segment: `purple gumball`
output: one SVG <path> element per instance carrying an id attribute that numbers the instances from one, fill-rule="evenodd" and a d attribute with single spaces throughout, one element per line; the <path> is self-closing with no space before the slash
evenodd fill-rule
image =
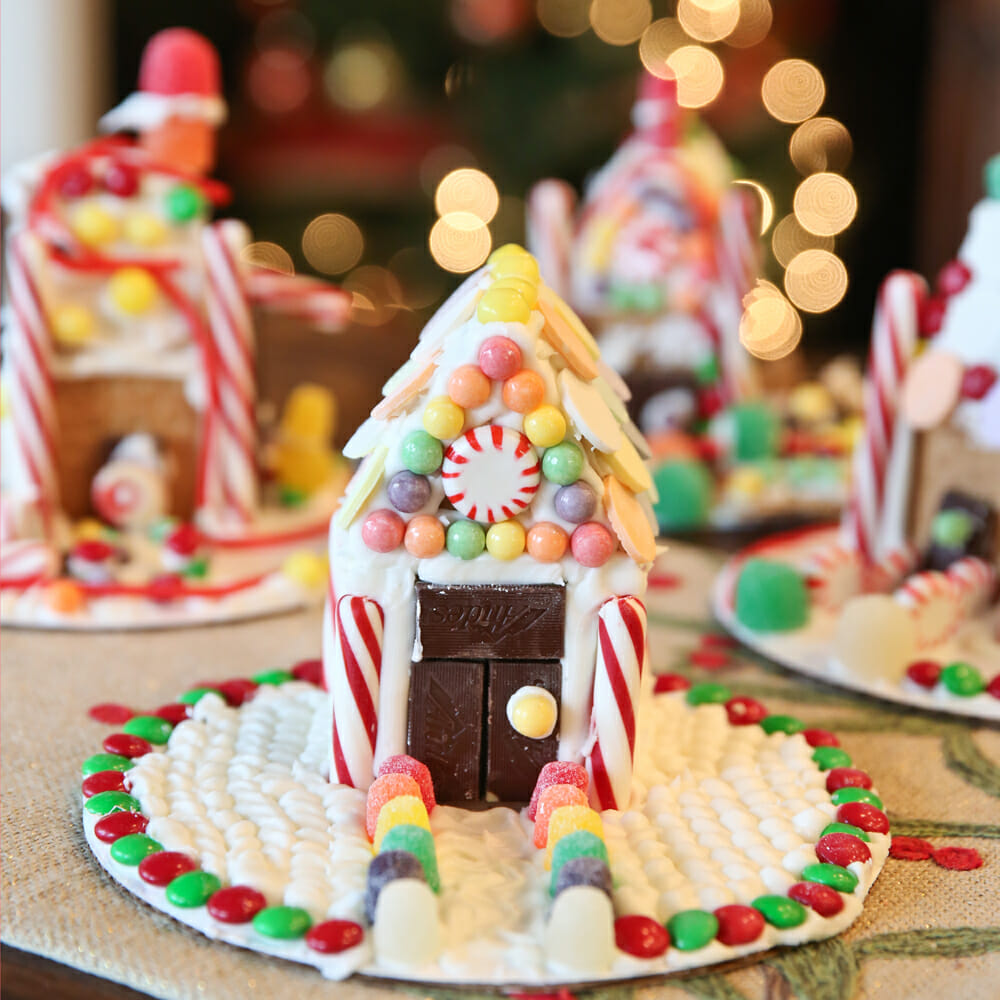
<path id="1" fill-rule="evenodd" d="M 556 493 L 554 503 L 557 514 L 566 521 L 579 524 L 591 519 L 596 511 L 597 499 L 595 491 L 583 481 L 578 481 L 569 485 L 561 487 Z"/>
<path id="2" fill-rule="evenodd" d="M 431 494 L 431 485 L 425 476 L 404 470 L 393 476 L 388 485 L 387 493 L 390 503 L 398 510 L 404 513 L 413 513 L 419 511 L 429 502 Z"/>

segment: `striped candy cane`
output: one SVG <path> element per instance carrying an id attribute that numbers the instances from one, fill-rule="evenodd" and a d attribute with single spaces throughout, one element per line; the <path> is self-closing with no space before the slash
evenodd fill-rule
<path id="1" fill-rule="evenodd" d="M 576 205 L 576 192 L 568 183 L 552 178 L 535 183 L 528 196 L 526 224 L 528 248 L 535 257 L 544 280 L 559 296 L 566 297 L 570 291 L 570 264 L 573 241 L 574 213 Z"/>
<path id="2" fill-rule="evenodd" d="M 206 268 L 206 302 L 214 351 L 218 412 L 212 424 L 212 459 L 207 468 L 206 497 L 209 504 L 223 520 L 246 524 L 252 520 L 258 502 L 257 443 L 257 425 L 255 411 L 256 385 L 253 323 L 239 258 L 240 251 L 249 241 L 249 233 L 243 224 L 234 220 L 226 220 L 205 227 L 201 236 Z"/>
<path id="3" fill-rule="evenodd" d="M 319 279 L 280 272 L 260 267 L 250 267 L 246 277 L 247 291 L 252 302 L 265 308 L 291 316 L 307 320 L 325 332 L 339 332 L 349 320 L 353 298 L 350 293 Z"/>
<path id="4" fill-rule="evenodd" d="M 46 258 L 44 246 L 36 234 L 26 231 L 13 236 L 8 243 L 7 272 L 12 320 L 5 339 L 10 375 L 9 385 L 11 413 L 19 459 L 14 468 L 20 468 L 25 481 L 12 484 L 12 491 L 34 497 L 42 513 L 45 533 L 50 534 L 53 516 L 59 505 L 58 470 L 55 449 L 57 431 L 55 397 L 51 371 L 54 344 L 40 289 Z"/>
<path id="5" fill-rule="evenodd" d="M 586 762 L 591 779 L 591 795 L 598 809 L 626 809 L 630 798 L 640 681 L 646 655 L 646 611 L 642 602 L 632 596 L 611 598 L 601 606 L 598 617 L 598 641 L 597 664 L 594 683 L 592 720 L 593 745 Z"/>
<path id="6" fill-rule="evenodd" d="M 378 707 L 382 659 L 384 616 L 382 608 L 375 600 L 363 596 L 345 595 L 336 601 L 335 632 L 332 654 L 332 668 L 327 677 L 333 704 L 333 777 L 342 784 L 364 789 L 369 786 L 374 776 L 374 754 L 378 725 Z"/>
<path id="7" fill-rule="evenodd" d="M 809 554 L 804 567 L 812 598 L 817 605 L 829 611 L 838 611 L 847 600 L 861 593 L 864 586 L 863 565 L 856 551 L 838 543 L 832 543 L 820 547 Z"/>
<path id="8" fill-rule="evenodd" d="M 984 610 L 990 603 L 995 592 L 997 583 L 997 574 L 995 568 L 983 559 L 969 556 L 959 559 L 947 569 L 947 575 L 956 585 L 962 618 L 972 618 Z"/>
<path id="9" fill-rule="evenodd" d="M 58 568 L 58 554 L 47 542 L 30 539 L 5 541 L 0 548 L 0 584 L 27 586 L 39 580 L 54 576 Z"/>
<path id="10" fill-rule="evenodd" d="M 944 641 L 956 630 L 960 617 L 958 587 L 953 579 L 944 573 L 936 571 L 927 571 L 911 575 L 893 596 L 896 601 L 909 609 L 915 620 L 918 646 L 925 647 Z"/>

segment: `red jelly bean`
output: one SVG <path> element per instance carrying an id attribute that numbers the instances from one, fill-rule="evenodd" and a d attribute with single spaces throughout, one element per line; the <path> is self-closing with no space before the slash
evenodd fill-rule
<path id="1" fill-rule="evenodd" d="M 962 397 L 975 400 L 981 400 L 988 394 L 997 381 L 997 371 L 989 365 L 975 365 L 966 368 L 962 378 L 960 390 Z"/>
<path id="2" fill-rule="evenodd" d="M 312 950 L 325 954 L 338 953 L 357 946 L 363 941 L 364 935 L 363 928 L 355 922 L 347 920 L 328 920 L 313 926 L 305 937 L 305 942 Z"/>
<path id="3" fill-rule="evenodd" d="M 736 648 L 737 642 L 730 636 L 720 633 L 706 633 L 702 635 L 700 640 L 702 647 L 711 647 L 731 649 Z"/>
<path id="4" fill-rule="evenodd" d="M 124 836 L 144 832 L 148 824 L 148 818 L 139 813 L 119 811 L 104 816 L 95 824 L 94 831 L 96 837 L 104 843 L 112 843 Z"/>
<path id="5" fill-rule="evenodd" d="M 192 706 L 181 703 L 163 705 L 156 710 L 153 714 L 169 722 L 173 725 L 177 725 L 190 717 L 190 710 Z"/>
<path id="6" fill-rule="evenodd" d="M 872 787 L 871 777 L 865 772 L 855 768 L 843 767 L 838 767 L 830 770 L 827 775 L 826 786 L 828 792 L 832 793 L 842 787 L 857 787 L 867 789 Z"/>
<path id="7" fill-rule="evenodd" d="M 996 675 L 986 687 L 986 692 L 994 698 L 1000 699 L 1000 674 Z"/>
<path id="8" fill-rule="evenodd" d="M 941 664 L 935 661 L 926 659 L 913 662 L 906 669 L 906 676 L 912 681 L 922 687 L 930 689 L 936 686 L 942 670 Z"/>
<path id="9" fill-rule="evenodd" d="M 844 901 L 840 893 L 831 887 L 820 883 L 810 882 L 802 882 L 794 885 L 788 890 L 788 896 L 805 906 L 810 908 L 819 915 L 825 917 L 831 917 L 840 912 L 844 906 Z"/>
<path id="10" fill-rule="evenodd" d="M 943 295 L 948 296 L 956 294 L 966 286 L 971 278 L 971 271 L 966 264 L 959 260 L 952 260 L 943 266 L 938 274 L 936 284 L 937 291 Z"/>
<path id="11" fill-rule="evenodd" d="M 891 842 L 889 854 L 895 859 L 916 861 L 925 860 L 931 857 L 934 848 L 928 841 L 921 838 L 902 836 L 894 836 Z"/>
<path id="12" fill-rule="evenodd" d="M 153 751 L 152 745 L 146 740 L 141 737 L 124 733 L 116 733 L 108 736 L 103 742 L 103 747 L 106 752 L 130 758 L 140 757 Z"/>
<path id="13" fill-rule="evenodd" d="M 530 821 L 535 822 L 539 797 L 544 789 L 555 784 L 566 784 L 575 785 L 583 791 L 587 793 L 589 785 L 589 778 L 583 765 L 567 761 L 554 761 L 544 765 L 540 772 L 527 809 L 527 816 Z"/>
<path id="14" fill-rule="evenodd" d="M 55 173 L 56 182 L 60 195 L 69 198 L 81 197 L 89 192 L 93 185 L 93 179 L 88 168 L 82 163 L 69 162 L 58 168 Z"/>
<path id="15" fill-rule="evenodd" d="M 765 705 L 755 699 L 744 696 L 737 696 L 730 699 L 725 704 L 729 723 L 734 726 L 757 724 L 768 715 Z"/>
<path id="16" fill-rule="evenodd" d="M 811 728 L 803 730 L 802 734 L 809 746 L 814 748 L 823 746 L 834 747 L 840 747 L 839 739 L 832 733 L 826 730 Z"/>
<path id="17" fill-rule="evenodd" d="M 119 771 L 100 771 L 87 776 L 82 783 L 82 794 L 87 798 L 105 791 L 124 791 L 124 774 Z"/>
<path id="18" fill-rule="evenodd" d="M 837 821 L 855 826 L 864 831 L 885 834 L 889 832 L 890 826 L 888 819 L 883 811 L 870 804 L 861 802 L 847 802 L 840 806 L 837 813 Z"/>
<path id="19" fill-rule="evenodd" d="M 691 687 L 691 681 L 682 675 L 671 673 L 667 673 L 656 676 L 654 687 L 654 693 L 667 693 L 682 690 L 686 690 Z"/>
<path id="20" fill-rule="evenodd" d="M 719 669 L 730 664 L 730 658 L 725 652 L 708 649 L 699 649 L 692 652 L 689 657 L 690 663 L 703 668 L 711 670 Z"/>
<path id="21" fill-rule="evenodd" d="M 717 938 L 721 943 L 732 946 L 747 944 L 754 941 L 762 934 L 765 927 L 765 919 L 759 911 L 749 906 L 732 904 L 720 907 L 713 912 L 719 924 Z"/>
<path id="22" fill-rule="evenodd" d="M 174 851 L 159 851 L 146 857 L 139 863 L 138 870 L 139 876 L 146 882 L 155 886 L 166 887 L 174 878 L 196 869 L 196 864 L 188 855 Z"/>
<path id="23" fill-rule="evenodd" d="M 933 851 L 931 856 L 936 864 L 947 869 L 962 871 L 971 870 L 981 867 L 983 863 L 982 858 L 976 849 L 959 847 L 943 847 Z"/>
<path id="24" fill-rule="evenodd" d="M 312 684 L 322 688 L 324 677 L 323 664 L 321 659 L 316 658 L 301 661 L 292 667 L 291 672 L 295 679 L 304 682 Z"/>
<path id="25" fill-rule="evenodd" d="M 121 163 L 112 163 L 105 174 L 104 179 L 104 186 L 110 193 L 120 197 L 130 197 L 138 191 L 139 179 L 137 170 L 129 164 Z"/>
<path id="26" fill-rule="evenodd" d="M 934 295 L 926 299 L 920 309 L 919 323 L 920 335 L 926 338 L 932 337 L 940 331 L 946 311 L 946 300 L 941 296 Z"/>
<path id="27" fill-rule="evenodd" d="M 116 703 L 101 703 L 91 707 L 88 711 L 90 718 L 102 723 L 112 725 L 120 725 L 132 718 L 136 714 L 132 709 L 124 705 Z"/>
<path id="28" fill-rule="evenodd" d="M 210 897 L 206 904 L 209 914 L 215 919 L 223 923 L 236 924 L 248 923 L 261 910 L 267 905 L 265 897 L 257 890 L 248 886 L 231 886 L 219 890 Z"/>
<path id="29" fill-rule="evenodd" d="M 663 954 L 668 948 L 670 940 L 665 927 L 650 917 L 642 915 L 629 915 L 617 918 L 614 924 L 616 944 L 621 951 L 639 958 L 654 958 Z"/>
<path id="30" fill-rule="evenodd" d="M 175 573 L 163 573 L 151 579 L 147 586 L 147 592 L 150 599 L 157 603 L 168 603 L 178 598 L 184 592 L 184 582 L 182 577 Z"/>
<path id="31" fill-rule="evenodd" d="M 816 853 L 820 861 L 843 867 L 855 862 L 868 862 L 871 858 L 871 853 L 867 843 L 850 834 L 835 831 L 820 838 L 815 847 Z"/>
<path id="32" fill-rule="evenodd" d="M 257 683 L 249 679 L 237 678 L 219 683 L 216 688 L 231 707 L 239 707 L 252 697 L 258 687 Z"/>

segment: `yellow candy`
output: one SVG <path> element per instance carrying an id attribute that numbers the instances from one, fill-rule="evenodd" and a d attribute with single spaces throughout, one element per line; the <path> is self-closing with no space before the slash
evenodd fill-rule
<path id="1" fill-rule="evenodd" d="M 522 735 L 531 739 L 539 739 L 547 737 L 553 730 L 556 722 L 557 710 L 553 699 L 538 695 L 532 695 L 518 700 L 511 710 L 510 719 L 513 728 Z"/>
<path id="2" fill-rule="evenodd" d="M 375 851 L 379 850 L 383 839 L 390 829 L 398 825 L 414 825 L 430 831 L 429 819 L 426 808 L 421 798 L 417 796 L 407 795 L 401 795 L 391 799 L 384 804 L 379 812 L 373 843 Z"/>
<path id="3" fill-rule="evenodd" d="M 118 237 L 119 229 L 118 219 L 97 203 L 86 203 L 79 206 L 73 215 L 71 227 L 74 234 L 83 242 L 91 246 L 98 246 L 113 242 Z"/>
<path id="4" fill-rule="evenodd" d="M 10 405 L 9 390 L 6 383 L 0 383 L 0 419 L 6 419 L 10 413 Z"/>
<path id="5" fill-rule="evenodd" d="M 120 269 L 113 274 L 109 282 L 109 295 L 116 308 L 129 315 L 139 315 L 149 310 L 155 303 L 158 292 L 157 284 L 148 271 L 138 267 L 126 267 Z"/>
<path id="6" fill-rule="evenodd" d="M 603 825 L 600 814 L 586 805 L 571 805 L 557 808 L 552 812 L 549 822 L 545 862 L 545 869 L 551 869 L 552 854 L 555 845 L 563 836 L 581 830 L 589 831 L 603 840 Z"/>
<path id="7" fill-rule="evenodd" d="M 561 442 L 566 434 L 567 425 L 566 420 L 561 411 L 553 405 L 546 404 L 528 413 L 524 419 L 524 432 L 531 442 L 538 447 L 551 447 Z"/>
<path id="8" fill-rule="evenodd" d="M 280 423 L 280 433 L 327 444 L 334 431 L 336 412 L 336 400 L 332 393 L 323 386 L 311 383 L 303 383 L 295 387 L 290 394 L 284 408 Z"/>
<path id="9" fill-rule="evenodd" d="M 464 410 L 446 396 L 433 398 L 428 404 L 423 414 L 423 426 L 428 433 L 440 440 L 447 440 L 457 438 L 461 433 L 464 425 L 465 417 Z"/>
<path id="10" fill-rule="evenodd" d="M 521 277 L 505 277 L 496 281 L 491 285 L 489 290 L 504 289 L 511 289 L 519 293 L 532 310 L 536 307 L 539 296 L 539 292 L 537 284 Z"/>
<path id="11" fill-rule="evenodd" d="M 78 345 L 88 342 L 94 334 L 94 321 L 92 313 L 85 307 L 80 305 L 66 305 L 57 309 L 52 318 L 52 325 L 55 338 L 60 342 L 67 345 Z"/>
<path id="12" fill-rule="evenodd" d="M 124 230 L 126 239 L 135 244 L 142 247 L 154 247 L 160 245 L 167 239 L 168 229 L 164 222 L 157 216 L 147 212 L 136 212 L 127 217 L 125 221 Z"/>
<path id="13" fill-rule="evenodd" d="M 806 383 L 794 389 L 789 398 L 789 410 L 792 416 L 802 422 L 809 423 L 832 420 L 836 414 L 835 404 L 828 390 L 822 385 L 818 383 Z"/>
<path id="14" fill-rule="evenodd" d="M 346 529 L 350 526 L 382 478 L 389 447 L 380 444 L 365 458 L 352 479 L 332 522 L 338 527 Z"/>
<path id="15" fill-rule="evenodd" d="M 765 487 L 765 479 L 760 470 L 752 466 L 742 466 L 734 469 L 728 478 L 727 491 L 751 498 L 758 497 L 763 491 Z"/>
<path id="16" fill-rule="evenodd" d="M 322 556 L 307 550 L 302 550 L 293 553 L 286 558 L 282 565 L 282 572 L 287 578 L 305 588 L 311 590 L 323 588 L 327 581 L 327 566 L 326 561 Z"/>
<path id="17" fill-rule="evenodd" d="M 104 525 L 96 519 L 92 518 L 84 518 L 77 521 L 74 526 L 74 537 L 79 541 L 87 541 L 100 539 L 104 536 L 105 530 Z"/>
<path id="18" fill-rule="evenodd" d="M 495 284 L 487 290 L 478 303 L 476 313 L 478 320 L 483 323 L 496 322 L 510 322 L 527 323 L 531 314 L 531 307 L 519 291 L 511 287 L 499 287 Z"/>
<path id="19" fill-rule="evenodd" d="M 510 520 L 492 524 L 487 532 L 486 541 L 486 547 L 489 553 L 498 560 L 507 561 L 515 559 L 524 551 L 526 534 L 522 525 L 517 520 Z"/>
<path id="20" fill-rule="evenodd" d="M 517 257 L 528 255 L 528 251 L 518 244 L 513 243 L 509 243 L 496 248 L 489 256 L 487 262 L 490 266 L 504 258 Z"/>
<path id="21" fill-rule="evenodd" d="M 564 300 L 547 286 L 542 286 L 539 292 L 540 299 L 549 306 L 560 316 L 579 339 L 592 358 L 596 359 L 600 358 L 600 349 L 596 340 L 580 318 Z"/>
<path id="22" fill-rule="evenodd" d="M 493 264 L 491 272 L 495 279 L 500 279 L 512 277 L 520 278 L 536 284 L 540 281 L 540 275 L 538 265 L 534 257 L 523 251 L 519 254 L 509 253 L 497 259 Z"/>
<path id="23" fill-rule="evenodd" d="M 649 471 L 645 463 L 630 441 L 625 440 L 622 446 L 613 454 L 596 454 L 596 461 L 604 466 L 635 493 L 641 493 L 652 488 L 652 481 Z"/>

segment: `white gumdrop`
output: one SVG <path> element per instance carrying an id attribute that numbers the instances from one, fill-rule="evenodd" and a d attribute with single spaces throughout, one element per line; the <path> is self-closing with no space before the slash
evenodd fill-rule
<path id="1" fill-rule="evenodd" d="M 400 878 L 390 882 L 381 889 L 376 906 L 373 933 L 373 943 L 377 960 L 391 965 L 420 966 L 433 961 L 439 954 L 441 945 L 437 898 L 426 883 L 418 879 Z"/>
<path id="2" fill-rule="evenodd" d="M 870 594 L 854 598 L 844 605 L 834 639 L 832 655 L 836 661 L 854 675 L 871 679 L 881 678 L 895 682 L 901 679 L 908 664 L 916 658 L 916 629 L 912 615 L 889 595 Z"/>
<path id="3" fill-rule="evenodd" d="M 592 886 L 572 886 L 559 894 L 553 905 L 545 931 L 544 943 L 548 964 L 553 971 L 577 974 L 596 974 L 608 972 L 613 962 L 615 950 L 614 918 L 612 905 L 606 894 Z"/>

